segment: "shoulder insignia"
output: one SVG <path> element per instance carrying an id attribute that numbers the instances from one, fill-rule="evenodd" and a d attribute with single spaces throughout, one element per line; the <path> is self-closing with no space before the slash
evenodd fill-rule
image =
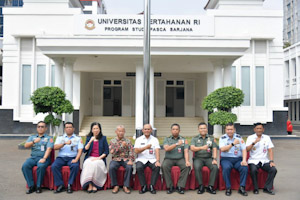
<path id="1" fill-rule="evenodd" d="M 237 139 L 238 138 L 240 138 L 242 137 L 238 134 L 236 134 Z"/>
<path id="2" fill-rule="evenodd" d="M 226 136 L 222 136 L 221 139 L 226 139 Z"/>

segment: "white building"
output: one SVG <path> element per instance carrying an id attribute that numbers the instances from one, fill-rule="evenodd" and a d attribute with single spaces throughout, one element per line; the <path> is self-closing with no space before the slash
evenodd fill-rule
<path id="1" fill-rule="evenodd" d="M 87 132 L 91 121 L 98 121 L 102 124 L 105 135 L 114 135 L 112 128 L 121 123 L 125 124 L 130 135 L 138 128 L 142 127 L 143 89 L 143 15 L 91 15 L 83 14 L 83 7 L 79 0 L 24 0 L 23 8 L 5 8 L 3 12 L 5 25 L 3 48 L 3 104 L 0 110 L 0 132 L 15 133 L 32 131 L 34 123 L 44 118 L 41 114 L 35 115 L 29 97 L 34 90 L 45 85 L 54 85 L 62 88 L 74 105 L 75 111 L 72 116 L 66 116 L 66 120 L 73 120 L 83 135 Z M 182 135 L 197 135 L 197 123 L 203 120 L 207 122 L 207 112 L 200 107 L 204 97 L 217 88 L 232 85 L 242 89 L 245 94 L 245 100 L 242 106 L 233 110 L 238 116 L 237 128 L 239 133 L 248 134 L 252 133 L 252 123 L 259 121 L 267 124 L 268 134 L 284 134 L 287 110 L 283 105 L 283 87 L 282 12 L 262 9 L 263 0 L 210 0 L 206 6 L 206 14 L 197 16 L 151 16 L 152 20 L 150 99 L 150 123 L 157 128 L 159 136 L 169 135 L 169 128 L 172 122 L 182 124 Z"/>

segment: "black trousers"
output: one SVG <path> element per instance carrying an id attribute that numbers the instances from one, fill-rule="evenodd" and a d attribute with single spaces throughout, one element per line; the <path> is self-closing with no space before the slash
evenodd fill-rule
<path id="1" fill-rule="evenodd" d="M 249 164 L 250 173 L 254 187 L 254 189 L 258 189 L 257 176 L 259 168 L 260 168 L 265 171 L 268 172 L 268 176 L 266 182 L 264 186 L 265 189 L 272 189 L 273 187 L 273 185 L 274 179 L 277 173 L 277 169 L 274 167 L 270 167 L 270 163 L 265 163 L 263 166 L 261 162 L 259 162 L 258 165 L 253 164 Z"/>
<path id="2" fill-rule="evenodd" d="M 118 186 L 117 175 L 117 171 L 120 166 L 123 166 L 125 169 L 124 186 L 129 187 L 130 187 L 130 181 L 133 169 L 133 166 L 126 163 L 129 161 L 116 161 L 112 160 L 110 163 L 109 168 L 109 173 L 111 180 L 111 186 Z"/>
<path id="3" fill-rule="evenodd" d="M 155 185 L 159 175 L 160 169 L 160 167 L 156 167 L 154 162 L 153 164 L 148 161 L 146 164 L 141 163 L 143 162 L 138 161 L 136 164 L 136 172 L 137 172 L 141 187 L 146 185 L 146 181 L 145 177 L 144 170 L 146 167 L 150 167 L 152 170 L 151 182 L 150 184 L 154 186 Z"/>

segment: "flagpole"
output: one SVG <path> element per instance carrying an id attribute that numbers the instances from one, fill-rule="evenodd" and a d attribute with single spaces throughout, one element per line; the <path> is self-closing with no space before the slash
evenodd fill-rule
<path id="1" fill-rule="evenodd" d="M 144 54 L 143 58 L 144 72 L 144 84 L 143 103 L 143 124 L 149 124 L 149 104 L 150 100 L 149 96 L 150 92 L 149 93 L 150 79 L 150 68 L 151 64 L 150 47 L 150 11 L 151 13 L 150 5 L 150 1 L 152 0 L 145 0 L 144 3 L 144 48 L 143 46 Z"/>

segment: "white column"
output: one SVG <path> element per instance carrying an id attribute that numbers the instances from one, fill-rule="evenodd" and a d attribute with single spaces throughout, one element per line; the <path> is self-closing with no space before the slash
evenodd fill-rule
<path id="1" fill-rule="evenodd" d="M 66 97 L 72 104 L 73 102 L 73 67 L 75 60 L 74 58 L 65 58 L 65 89 Z M 65 120 L 68 121 L 73 122 L 73 115 L 71 114 L 66 114 L 65 116 Z"/>
<path id="2" fill-rule="evenodd" d="M 229 62 L 224 62 L 224 77 L 223 75 L 224 79 L 224 87 L 231 86 L 232 86 L 231 79 L 231 73 L 232 63 L 234 62 L 230 61 L 227 61 Z"/>
<path id="3" fill-rule="evenodd" d="M 222 62 L 213 62 L 214 66 L 214 90 L 218 89 L 219 88 L 223 87 L 223 82 L 222 69 L 223 65 L 222 67 Z M 218 138 L 220 138 L 222 135 L 222 126 L 220 125 L 214 125 L 214 136 Z"/>
<path id="4" fill-rule="evenodd" d="M 149 113 L 150 111 L 149 116 L 150 114 L 149 118 L 149 122 L 153 128 L 154 126 L 154 69 L 152 65 L 150 68 L 150 103 L 149 107 L 150 105 Z"/>
<path id="5" fill-rule="evenodd" d="M 55 86 L 61 88 L 63 91 L 63 71 L 64 59 L 62 58 L 52 58 L 53 62 L 54 60 L 55 66 Z"/>
<path id="6" fill-rule="evenodd" d="M 135 127 L 136 129 L 141 128 L 143 128 L 143 91 L 144 77 L 143 79 L 144 74 L 143 67 L 142 63 L 140 63 L 136 65 L 136 80 L 135 85 L 136 83 L 135 96 Z"/>

